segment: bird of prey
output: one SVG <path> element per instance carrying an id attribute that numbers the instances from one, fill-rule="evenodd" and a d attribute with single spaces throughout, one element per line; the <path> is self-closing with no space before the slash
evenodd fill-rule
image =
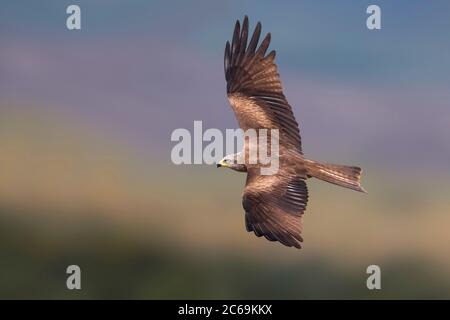
<path id="1" fill-rule="evenodd" d="M 275 50 L 266 54 L 271 38 L 269 32 L 258 46 L 262 24 L 258 22 L 249 42 L 249 22 L 246 15 L 241 26 L 239 19 L 236 23 L 231 43 L 227 42 L 225 47 L 224 68 L 227 85 L 227 96 L 241 129 L 245 131 L 249 129 L 278 129 L 279 147 L 279 169 L 275 175 L 262 175 L 260 171 L 262 164 L 248 162 L 248 154 L 251 147 L 250 142 L 244 141 L 244 147 L 241 152 L 224 157 L 216 167 L 225 167 L 241 172 L 247 172 L 246 186 L 243 192 L 242 204 L 245 211 L 245 221 L 247 232 L 253 232 L 259 237 L 263 236 L 270 241 L 277 241 L 288 247 L 301 248 L 302 239 L 302 217 L 307 205 L 308 195 L 306 180 L 313 177 L 334 184 L 365 193 L 360 184 L 361 167 L 321 163 L 306 159 L 303 154 L 299 129 L 291 107 L 283 93 L 282 86 L 275 62 Z"/>

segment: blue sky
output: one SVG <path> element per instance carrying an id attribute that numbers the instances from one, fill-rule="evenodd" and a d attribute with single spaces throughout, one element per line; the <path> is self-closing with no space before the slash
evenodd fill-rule
<path id="1" fill-rule="evenodd" d="M 450 29 L 450 3 L 445 1 L 287 1 L 281 4 L 275 1 L 129 1 L 112 1 L 5 1 L 0 14 L 2 36 L 28 38 L 46 38 L 84 42 L 91 38 L 103 37 L 120 39 L 131 37 L 146 37 L 148 41 L 158 37 L 213 57 L 223 51 L 223 42 L 230 34 L 230 26 L 234 20 L 248 14 L 253 22 L 263 20 L 265 30 L 273 33 L 273 46 L 282 54 L 280 63 L 283 68 L 331 78 L 350 81 L 412 81 L 419 82 L 423 79 L 430 83 L 449 80 L 450 58 L 448 54 L 450 49 L 446 31 Z M 83 33 L 69 36 L 64 27 L 65 9 L 68 4 L 79 4 L 82 9 L 83 21 Z M 365 10 L 369 4 L 378 4 L 382 9 L 382 31 L 370 32 L 365 28 Z"/>

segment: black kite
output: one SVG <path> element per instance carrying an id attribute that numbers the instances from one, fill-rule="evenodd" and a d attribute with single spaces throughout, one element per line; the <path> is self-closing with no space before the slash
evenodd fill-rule
<path id="1" fill-rule="evenodd" d="M 246 141 L 242 152 L 227 156 L 218 163 L 217 167 L 226 167 L 243 172 L 247 172 L 247 179 L 242 201 L 245 212 L 246 231 L 253 232 L 259 237 L 263 236 L 270 241 L 278 241 L 287 246 L 301 248 L 302 217 L 308 200 L 307 179 L 312 177 L 358 191 L 365 192 L 360 184 L 361 169 L 359 167 L 325 164 L 306 159 L 303 155 L 298 125 L 291 107 L 283 93 L 281 83 L 275 62 L 275 50 L 266 54 L 271 37 L 269 32 L 258 46 L 262 25 L 258 22 L 251 38 L 248 43 L 249 24 L 246 16 L 241 27 L 240 22 L 236 22 L 231 45 L 227 41 L 225 49 L 224 66 L 227 85 L 227 95 L 241 129 L 279 129 L 279 171 L 272 175 L 261 175 L 261 164 L 248 162 L 249 150 L 253 147 Z"/>

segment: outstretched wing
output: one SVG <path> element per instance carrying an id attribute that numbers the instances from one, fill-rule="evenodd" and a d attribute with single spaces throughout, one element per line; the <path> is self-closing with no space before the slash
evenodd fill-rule
<path id="1" fill-rule="evenodd" d="M 278 241 L 286 246 L 300 248 L 303 241 L 301 236 L 302 228 L 302 215 L 305 210 L 308 199 L 308 193 L 306 183 L 303 177 L 294 176 L 266 175 L 259 175 L 255 176 L 250 172 L 247 178 L 247 182 L 243 197 L 243 205 L 245 212 L 245 219 L 247 231 L 252 231 L 259 237 L 263 236 L 270 241 Z"/>
<path id="2" fill-rule="evenodd" d="M 283 93 L 281 83 L 275 62 L 275 50 L 266 55 L 270 42 L 270 32 L 266 35 L 258 48 L 258 44 L 262 25 L 258 22 L 250 41 L 247 47 L 248 33 L 248 17 L 245 16 L 241 31 L 240 22 L 236 22 L 231 46 L 227 41 L 225 49 L 224 67 L 227 84 L 227 92 L 228 98 L 237 118 L 239 125 L 243 130 L 251 129 L 280 129 L 280 145 L 289 148 L 294 148 L 301 153 L 301 140 L 298 125 L 291 108 Z"/>

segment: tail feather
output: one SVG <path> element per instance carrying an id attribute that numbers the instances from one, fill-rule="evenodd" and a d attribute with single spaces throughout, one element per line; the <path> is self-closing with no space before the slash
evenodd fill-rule
<path id="1" fill-rule="evenodd" d="M 361 192 L 367 193 L 361 186 L 360 181 L 362 170 L 361 168 L 354 166 L 349 166 L 330 164 L 324 164 L 310 160 L 306 160 L 306 166 L 308 175 L 327 182 L 351 189 Z"/>

